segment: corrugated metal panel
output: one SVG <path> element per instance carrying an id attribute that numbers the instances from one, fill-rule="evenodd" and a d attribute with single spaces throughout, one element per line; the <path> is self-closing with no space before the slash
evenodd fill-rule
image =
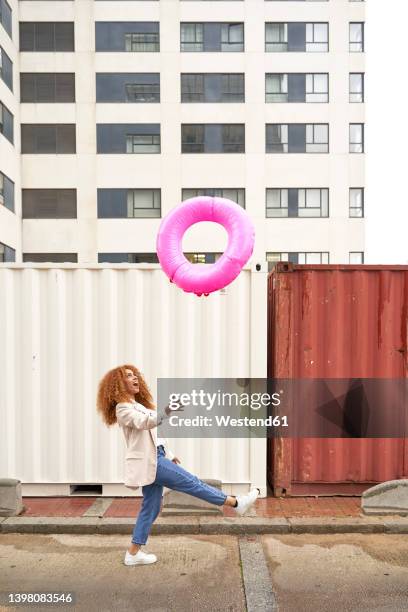
<path id="1" fill-rule="evenodd" d="M 268 323 L 268 376 L 287 378 L 347 378 L 351 377 L 406 378 L 408 369 L 407 339 L 408 287 L 408 266 L 322 266 L 279 264 L 269 276 L 268 297 L 269 302 Z M 406 439 L 303 439 L 270 441 L 268 451 L 269 479 L 275 488 L 275 494 L 310 492 L 319 493 L 360 492 L 369 485 L 362 485 L 408 476 L 408 455 Z"/>
<path id="2" fill-rule="evenodd" d="M 155 397 L 157 377 L 245 377 L 266 375 L 266 272 L 258 273 L 245 269 L 225 293 L 217 292 L 205 299 L 184 293 L 168 281 L 159 266 L 138 266 L 20 265 L 0 266 L 0 403 L 1 423 L 0 456 L 1 476 L 16 477 L 25 483 L 123 483 L 124 440 L 118 427 L 107 429 L 96 412 L 95 401 L 98 381 L 107 370 L 122 363 L 135 363 L 144 374 Z M 204 478 L 219 478 L 225 483 L 246 483 L 256 480 L 265 489 L 266 446 L 260 461 L 263 472 L 254 477 L 251 442 L 247 440 L 215 440 L 177 439 L 170 445 L 182 459 L 184 466 Z M 251 315 L 259 322 L 255 327 Z"/>

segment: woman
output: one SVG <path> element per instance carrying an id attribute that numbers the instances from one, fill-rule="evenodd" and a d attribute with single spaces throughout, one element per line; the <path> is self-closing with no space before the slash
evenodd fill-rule
<path id="1" fill-rule="evenodd" d="M 143 502 L 134 528 L 130 546 L 126 552 L 124 560 L 125 565 L 151 564 L 157 561 L 156 555 L 143 552 L 140 546 L 145 545 L 153 523 L 160 511 L 163 487 L 183 492 L 220 506 L 225 505 L 232 507 L 241 516 L 249 509 L 259 495 L 259 489 L 253 489 L 249 494 L 241 496 L 230 496 L 215 488 L 208 485 L 181 467 L 179 459 L 173 455 L 168 447 L 166 439 L 158 438 L 156 428 L 171 411 L 168 407 L 159 413 L 155 408 L 149 388 L 139 370 L 134 365 L 124 365 L 108 371 L 98 385 L 97 408 L 108 427 L 117 422 L 124 432 L 127 450 L 125 461 L 125 487 L 136 489 L 142 486 Z"/>

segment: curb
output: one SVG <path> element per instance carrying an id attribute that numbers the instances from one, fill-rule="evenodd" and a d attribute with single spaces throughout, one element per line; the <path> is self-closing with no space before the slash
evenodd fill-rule
<path id="1" fill-rule="evenodd" d="M 159 517 L 153 525 L 152 535 L 186 534 L 225 535 L 281 534 L 385 533 L 390 534 L 408 534 L 408 518 L 393 515 L 387 519 L 376 517 L 357 517 L 277 518 L 243 517 L 239 518 L 199 517 Z M 133 530 L 135 519 L 129 518 L 69 517 L 30 517 L 12 516 L 0 520 L 0 533 L 41 533 L 45 534 L 56 533 L 98 534 L 128 534 Z"/>

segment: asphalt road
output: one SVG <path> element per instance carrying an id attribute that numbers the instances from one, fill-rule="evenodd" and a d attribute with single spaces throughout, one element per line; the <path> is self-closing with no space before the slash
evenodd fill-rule
<path id="1" fill-rule="evenodd" d="M 128 567 L 123 564 L 124 552 L 130 541 L 130 537 L 122 535 L 81 535 L 59 534 L 52 535 L 10 534 L 0 534 L 0 591 L 74 592 L 76 596 L 76 606 L 41 606 L 45 610 L 55 610 L 104 611 L 115 612 L 132 610 L 153 612 L 182 611 L 240 612 L 245 609 L 245 598 L 242 584 L 238 540 L 229 536 L 152 536 L 144 550 L 152 552 L 158 556 L 158 562 L 152 565 Z"/>
<path id="2" fill-rule="evenodd" d="M 408 535 L 359 534 L 311 535 L 261 536 L 268 563 L 279 610 L 283 612 L 352 612 L 399 612 L 408 610 Z"/>
<path id="3" fill-rule="evenodd" d="M 147 612 L 266 612 L 270 610 L 285 612 L 389 612 L 408 611 L 408 535 L 352 534 L 326 535 L 268 535 L 238 539 L 233 536 L 151 536 L 146 550 L 156 553 L 160 561 L 152 566 L 126 567 L 122 560 L 130 537 L 121 535 L 25 534 L 0 534 L 0 592 L 4 603 L 5 592 L 75 592 L 76 605 L 29 607 L 35 610 L 124 611 L 133 610 Z M 0 610 L 21 609 L 8 607 L 0 605 Z"/>

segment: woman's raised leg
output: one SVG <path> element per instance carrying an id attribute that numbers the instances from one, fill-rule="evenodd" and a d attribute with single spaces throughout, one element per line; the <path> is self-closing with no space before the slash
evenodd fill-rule
<path id="1" fill-rule="evenodd" d="M 161 485 L 177 491 L 183 492 L 199 498 L 216 505 L 220 506 L 224 504 L 229 496 L 218 489 L 207 484 L 202 481 L 196 476 L 192 474 L 180 466 L 167 459 L 163 456 L 158 457 L 156 478 L 155 482 Z"/>

